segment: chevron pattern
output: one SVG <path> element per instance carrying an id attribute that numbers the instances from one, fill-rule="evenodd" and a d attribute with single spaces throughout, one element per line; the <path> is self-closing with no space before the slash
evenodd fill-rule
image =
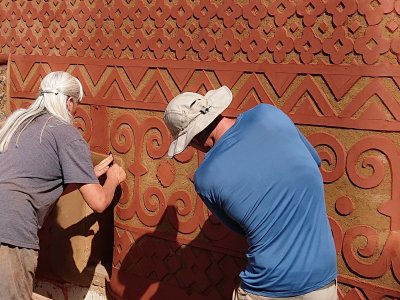
<path id="1" fill-rule="evenodd" d="M 373 77 L 374 73 L 379 71 L 379 67 L 366 70 L 361 68 L 351 76 L 342 76 L 348 68 L 342 66 L 326 69 L 319 67 L 302 69 L 301 65 L 292 65 L 279 66 L 278 72 L 274 72 L 278 68 L 265 65 L 257 66 L 257 70 L 250 70 L 247 64 L 236 64 L 231 67 L 232 71 L 204 69 L 194 63 L 190 67 L 187 63 L 172 61 L 159 62 L 155 67 L 136 66 L 137 61 L 90 60 L 88 64 L 80 59 L 71 59 L 67 65 L 64 58 L 47 58 L 46 61 L 38 62 L 36 57 L 12 55 L 11 72 L 11 97 L 32 99 L 36 97 L 40 79 L 51 70 L 65 70 L 78 77 L 82 82 L 85 92 L 84 104 L 163 111 L 169 100 L 182 91 L 191 91 L 204 92 L 217 87 L 222 84 L 228 85 L 234 92 L 234 100 L 227 113 L 234 116 L 258 103 L 269 103 L 277 106 L 290 115 L 297 124 L 318 125 L 334 127 L 366 129 L 382 131 L 400 131 L 400 103 L 395 99 L 400 99 L 398 78 L 392 75 L 400 72 L 400 66 L 387 67 L 378 77 Z M 140 60 L 141 65 L 152 65 L 153 61 Z M 319 77 L 314 76 L 318 71 Z"/>

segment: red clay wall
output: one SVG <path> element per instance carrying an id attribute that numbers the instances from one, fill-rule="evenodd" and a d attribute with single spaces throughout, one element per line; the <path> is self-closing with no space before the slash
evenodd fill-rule
<path id="1" fill-rule="evenodd" d="M 228 299 L 237 281 L 236 277 L 245 262 L 243 258 L 245 243 L 212 218 L 200 200 L 196 197 L 191 180 L 195 169 L 201 162 L 202 156 L 190 149 L 170 161 L 165 156 L 171 138 L 160 117 L 170 98 L 183 91 L 203 92 L 224 84 L 232 88 L 234 100 L 226 114 L 234 116 L 260 102 L 274 104 L 290 115 L 316 148 L 324 162 L 322 168 L 326 190 L 328 211 L 337 249 L 339 269 L 340 299 L 400 299 L 400 176 L 399 172 L 400 160 L 400 90 L 400 0 L 373 0 L 177 1 L 133 1 L 125 0 L 81 1 L 77 0 L 59 1 L 0 1 L 0 52 L 10 55 L 10 95 L 13 108 L 26 104 L 37 95 L 38 81 L 50 70 L 66 70 L 77 76 L 83 83 L 86 95 L 76 122 L 93 149 L 110 150 L 124 159 L 128 174 L 122 197 L 115 210 L 113 272 L 109 288 L 115 296 L 128 299 Z"/>

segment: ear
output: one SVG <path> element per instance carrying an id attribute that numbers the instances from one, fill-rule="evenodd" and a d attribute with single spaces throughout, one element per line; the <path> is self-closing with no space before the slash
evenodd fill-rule
<path id="1" fill-rule="evenodd" d="M 67 100 L 66 104 L 67 108 L 67 110 L 71 113 L 73 112 L 74 108 L 74 102 L 72 97 L 69 97 Z"/>

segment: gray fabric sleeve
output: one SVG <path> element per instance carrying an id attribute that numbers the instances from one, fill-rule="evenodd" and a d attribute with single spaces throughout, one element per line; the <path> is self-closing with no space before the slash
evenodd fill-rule
<path id="1" fill-rule="evenodd" d="M 82 139 L 76 139 L 69 143 L 64 145 L 59 151 L 59 157 L 60 163 L 62 170 L 63 180 L 64 184 L 73 183 L 81 183 L 85 184 L 90 183 L 98 183 L 98 180 L 95 175 L 91 158 L 87 143 Z"/>

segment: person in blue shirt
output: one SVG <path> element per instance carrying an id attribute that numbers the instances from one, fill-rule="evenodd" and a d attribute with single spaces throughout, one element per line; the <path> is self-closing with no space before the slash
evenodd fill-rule
<path id="1" fill-rule="evenodd" d="M 195 173 L 195 189 L 210 211 L 228 227 L 246 238 L 249 246 L 246 255 L 248 262 L 246 267 L 240 274 L 241 283 L 233 293 L 232 300 L 287 299 L 322 300 L 337 300 L 337 267 L 335 247 L 326 211 L 323 182 L 319 168 L 321 161 L 315 150 L 286 114 L 274 106 L 266 104 L 260 104 L 240 115 L 235 119 L 224 117 L 220 114 L 228 107 L 232 100 L 232 93 L 225 85 L 218 89 L 208 91 L 204 96 L 197 93 L 187 92 L 180 94 L 170 101 L 164 114 L 164 120 L 173 137 L 168 153 L 169 158 L 181 152 L 189 145 L 205 153 L 205 158 Z"/>

